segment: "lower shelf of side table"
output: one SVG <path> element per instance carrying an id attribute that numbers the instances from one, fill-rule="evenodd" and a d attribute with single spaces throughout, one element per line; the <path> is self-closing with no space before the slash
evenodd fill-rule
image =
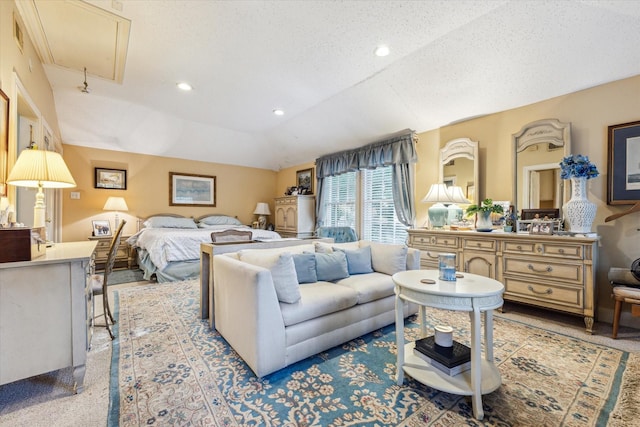
<path id="1" fill-rule="evenodd" d="M 405 344 L 405 359 L 402 367 L 405 373 L 417 381 L 438 390 L 457 395 L 473 395 L 471 384 L 471 369 L 454 376 L 450 376 L 436 368 L 432 367 L 425 361 L 413 354 L 414 342 Z M 484 395 L 492 392 L 499 388 L 501 384 L 501 376 L 499 370 L 493 363 L 481 358 L 482 379 L 481 392 Z"/>

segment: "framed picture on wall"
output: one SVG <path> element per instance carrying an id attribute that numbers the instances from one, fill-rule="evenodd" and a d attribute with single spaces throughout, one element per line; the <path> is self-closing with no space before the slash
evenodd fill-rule
<path id="1" fill-rule="evenodd" d="M 211 176 L 169 172 L 169 185 L 170 189 L 169 200 L 169 206 L 201 206 L 216 207 L 216 176 Z"/>
<path id="2" fill-rule="evenodd" d="M 0 195 L 6 195 L 7 191 L 5 181 L 6 183 L 8 164 L 8 136 L 9 114 L 9 97 L 0 89 Z"/>
<path id="3" fill-rule="evenodd" d="M 95 167 L 95 183 L 94 187 L 104 189 L 112 189 L 127 190 L 126 170 L 102 168 Z"/>
<path id="4" fill-rule="evenodd" d="M 608 126 L 608 138 L 607 203 L 611 205 L 628 205 L 640 202 L 640 121 Z"/>
<path id="5" fill-rule="evenodd" d="M 296 179 L 299 193 L 301 188 L 304 189 L 302 194 L 313 194 L 313 167 L 308 169 L 302 170 L 296 172 Z"/>

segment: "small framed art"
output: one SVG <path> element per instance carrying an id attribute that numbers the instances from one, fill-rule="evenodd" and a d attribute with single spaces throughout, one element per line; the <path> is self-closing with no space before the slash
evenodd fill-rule
<path id="1" fill-rule="evenodd" d="M 608 138 L 607 203 L 611 205 L 628 205 L 640 202 L 640 121 L 608 126 Z"/>
<path id="2" fill-rule="evenodd" d="M 299 194 L 313 194 L 313 167 L 308 169 L 302 170 L 296 172 L 296 178 L 298 190 Z M 302 191 L 302 193 L 299 192 Z"/>
<path id="3" fill-rule="evenodd" d="M 93 232 L 93 236 L 100 237 L 106 237 L 111 236 L 112 232 L 111 231 L 110 224 L 108 220 L 92 220 Z"/>
<path id="4" fill-rule="evenodd" d="M 199 175 L 182 173 L 169 172 L 169 189 L 170 187 L 169 202 L 169 206 L 199 206 L 216 207 L 216 176 Z"/>
<path id="5" fill-rule="evenodd" d="M 95 183 L 94 187 L 104 189 L 111 189 L 126 190 L 127 186 L 126 175 L 127 171 L 118 169 L 99 168 L 95 167 Z"/>
<path id="6" fill-rule="evenodd" d="M 530 229 L 529 234 L 536 235 L 549 235 L 553 234 L 554 226 L 554 221 L 532 221 Z"/>

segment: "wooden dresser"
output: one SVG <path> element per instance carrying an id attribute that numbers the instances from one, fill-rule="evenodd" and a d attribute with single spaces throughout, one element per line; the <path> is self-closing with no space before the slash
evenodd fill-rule
<path id="1" fill-rule="evenodd" d="M 411 229 L 409 233 L 409 246 L 421 250 L 421 269 L 438 269 L 438 254 L 443 253 L 456 253 L 457 271 L 473 273 L 493 278 L 503 283 L 505 287 L 504 299 L 583 316 L 587 333 L 593 333 L 593 326 L 596 309 L 595 274 L 595 267 L 597 263 L 597 238 L 586 238 L 505 233 L 497 230 L 490 233 L 417 229 Z"/>
<path id="2" fill-rule="evenodd" d="M 275 231 L 279 233 L 283 238 L 308 238 L 313 237 L 315 230 L 315 196 L 311 195 L 302 195 L 298 196 L 290 196 L 280 197 L 275 199 Z"/>

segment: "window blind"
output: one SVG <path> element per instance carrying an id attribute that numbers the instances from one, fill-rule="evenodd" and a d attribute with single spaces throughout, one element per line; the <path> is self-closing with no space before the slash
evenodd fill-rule
<path id="1" fill-rule="evenodd" d="M 348 226 L 356 229 L 356 172 L 349 172 L 340 175 L 332 176 L 325 178 L 325 215 L 324 224 L 327 226 Z"/>
<path id="2" fill-rule="evenodd" d="M 362 200 L 362 235 L 364 239 L 384 243 L 405 243 L 407 238 L 406 226 L 397 220 L 394 205 L 392 186 L 392 167 L 380 167 L 378 168 L 361 171 L 362 177 L 362 184 L 361 188 Z"/>

